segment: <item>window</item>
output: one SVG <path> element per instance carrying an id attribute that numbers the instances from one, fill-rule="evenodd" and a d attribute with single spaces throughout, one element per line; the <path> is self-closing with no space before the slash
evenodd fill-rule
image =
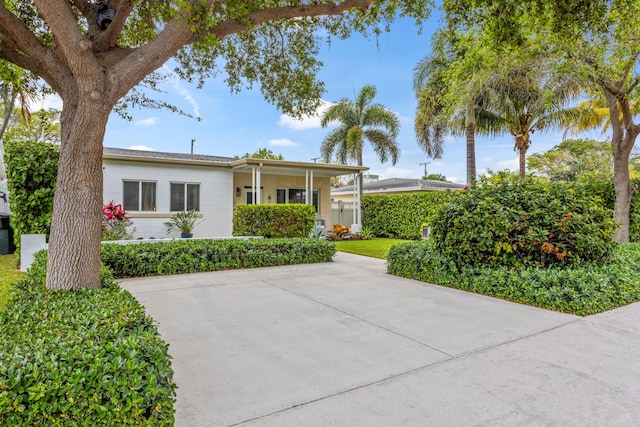
<path id="1" fill-rule="evenodd" d="M 296 189 L 292 188 L 288 189 L 280 188 L 276 190 L 276 203 L 281 203 L 302 204 L 306 203 L 306 189 Z M 316 213 L 319 213 L 319 190 L 314 188 L 312 195 L 312 203 L 316 210 Z"/>
<path id="2" fill-rule="evenodd" d="M 245 203 L 248 204 L 253 204 L 253 194 L 254 196 L 253 190 L 252 192 L 253 187 L 247 186 L 245 186 Z M 263 187 L 261 187 L 260 190 L 260 203 L 264 203 L 264 194 Z"/>
<path id="3" fill-rule="evenodd" d="M 123 181 L 123 208 L 127 211 L 156 211 L 156 182 L 140 181 Z"/>
<path id="4" fill-rule="evenodd" d="M 199 201 L 200 197 L 200 184 L 180 183 L 170 183 L 170 211 L 185 211 L 192 210 L 199 211 L 200 209 Z"/>

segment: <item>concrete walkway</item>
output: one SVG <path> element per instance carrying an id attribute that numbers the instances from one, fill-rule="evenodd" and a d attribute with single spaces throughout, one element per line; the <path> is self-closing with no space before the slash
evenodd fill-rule
<path id="1" fill-rule="evenodd" d="M 122 285 L 133 293 L 159 323 L 160 332 L 170 344 L 177 389 L 176 426 L 614 426 L 636 426 L 640 424 L 640 303 L 585 319 L 387 275 L 383 261 L 339 252 L 332 263 L 123 280 Z"/>

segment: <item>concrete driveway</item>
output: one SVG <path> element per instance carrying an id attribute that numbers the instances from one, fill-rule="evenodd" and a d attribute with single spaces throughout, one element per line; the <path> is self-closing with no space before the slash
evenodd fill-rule
<path id="1" fill-rule="evenodd" d="M 339 252 L 332 263 L 122 280 L 122 285 L 134 294 L 158 323 L 161 334 L 169 342 L 177 386 L 176 426 L 636 426 L 640 424 L 640 303 L 584 319 L 388 275 L 383 261 Z"/>

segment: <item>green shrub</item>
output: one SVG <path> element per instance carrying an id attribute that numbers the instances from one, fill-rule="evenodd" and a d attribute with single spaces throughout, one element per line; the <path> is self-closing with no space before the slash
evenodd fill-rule
<path id="1" fill-rule="evenodd" d="M 434 216 L 441 205 L 446 204 L 449 198 L 457 192 L 451 191 L 439 191 L 441 192 L 418 193 L 399 195 L 363 195 L 362 200 L 362 209 L 363 225 L 369 227 L 376 236 L 409 239 L 421 239 L 421 224 L 430 225 Z M 586 187 L 584 191 L 604 201 L 604 207 L 613 211 L 615 196 L 614 188 L 612 182 L 590 180 L 574 182 L 573 185 Z M 632 198 L 630 220 L 630 241 L 640 241 L 640 178 L 632 180 L 639 192 Z"/>
<path id="2" fill-rule="evenodd" d="M 617 245 L 608 264 L 592 266 L 576 266 L 530 267 L 515 269 L 503 266 L 494 268 L 465 266 L 458 267 L 452 259 L 438 252 L 432 241 L 400 243 L 391 248 L 387 257 L 387 271 L 391 274 L 505 299 L 553 310 L 585 316 L 608 310 L 640 300 L 640 243 Z"/>
<path id="3" fill-rule="evenodd" d="M 314 227 L 316 214 L 315 209 L 312 205 L 300 204 L 261 204 L 257 205 L 239 205 L 235 207 L 233 218 L 233 236 L 261 236 L 269 238 L 302 237 L 310 236 Z"/>
<path id="4" fill-rule="evenodd" d="M 334 244 L 328 241 L 310 238 L 298 238 L 294 239 L 264 239 L 188 240 L 120 245 L 116 244 L 102 244 L 102 262 L 111 269 L 116 277 L 134 277 L 177 274 L 245 268 L 324 262 L 331 261 L 336 251 Z"/>
<path id="5" fill-rule="evenodd" d="M 9 303 L 0 317 L 0 425 L 13 426 L 58 425 L 161 425 L 172 426 L 174 421 L 175 386 L 166 344 L 160 337 L 152 319 L 145 315 L 144 309 L 128 292 L 123 290 L 115 283 L 108 269 L 102 269 L 102 289 L 84 289 L 77 291 L 47 291 L 44 287 L 46 259 L 40 254 L 26 278 L 16 284 Z"/>
<path id="6" fill-rule="evenodd" d="M 20 246 L 20 235 L 25 234 L 49 234 L 59 154 L 59 146 L 46 143 L 5 141 L 6 154 L 5 158 L 7 169 L 8 187 L 12 214 L 10 220 L 14 233 L 15 246 L 18 250 Z"/>
<path id="7" fill-rule="evenodd" d="M 451 191 L 439 191 L 437 192 L 425 192 L 395 195 L 363 195 L 362 200 L 362 222 L 376 237 L 382 237 L 408 239 L 420 239 L 422 235 L 421 224 L 430 224 L 439 207 L 447 202 L 455 192 Z"/>
<path id="8" fill-rule="evenodd" d="M 525 180 L 504 174 L 490 181 L 484 180 L 478 185 L 455 195 L 448 205 L 444 206 L 433 220 L 431 235 L 439 252 L 453 260 L 457 265 L 488 266 L 545 266 L 555 264 L 576 264 L 599 263 L 606 261 L 614 246 L 612 238 L 615 227 L 611 211 L 604 208 L 602 200 L 588 194 L 582 186 L 566 182 L 549 183 L 543 180 L 530 177 Z"/>

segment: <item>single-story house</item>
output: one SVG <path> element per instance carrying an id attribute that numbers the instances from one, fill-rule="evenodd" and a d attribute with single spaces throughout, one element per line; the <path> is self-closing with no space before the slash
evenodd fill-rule
<path id="1" fill-rule="evenodd" d="M 363 182 L 363 195 L 376 194 L 401 194 L 428 191 L 438 191 L 450 189 L 457 190 L 464 189 L 466 185 L 449 182 L 434 180 L 411 179 L 399 178 L 389 178 L 387 179 L 367 181 Z M 354 185 L 331 189 L 331 197 L 332 201 L 352 202 L 357 194 L 357 190 Z"/>
<path id="2" fill-rule="evenodd" d="M 241 204 L 283 203 L 303 203 L 315 205 L 316 219 L 324 221 L 327 229 L 331 228 L 331 210 L 330 177 L 357 174 L 369 168 L 364 167 L 317 163 L 247 158 L 240 159 L 205 155 L 134 150 L 105 147 L 103 153 L 104 203 L 114 202 L 123 205 L 133 223 L 135 238 L 158 238 L 167 237 L 165 222 L 176 212 L 193 209 L 200 212 L 203 220 L 194 231 L 195 237 L 227 237 L 232 235 L 232 219 L 234 207 Z"/>

